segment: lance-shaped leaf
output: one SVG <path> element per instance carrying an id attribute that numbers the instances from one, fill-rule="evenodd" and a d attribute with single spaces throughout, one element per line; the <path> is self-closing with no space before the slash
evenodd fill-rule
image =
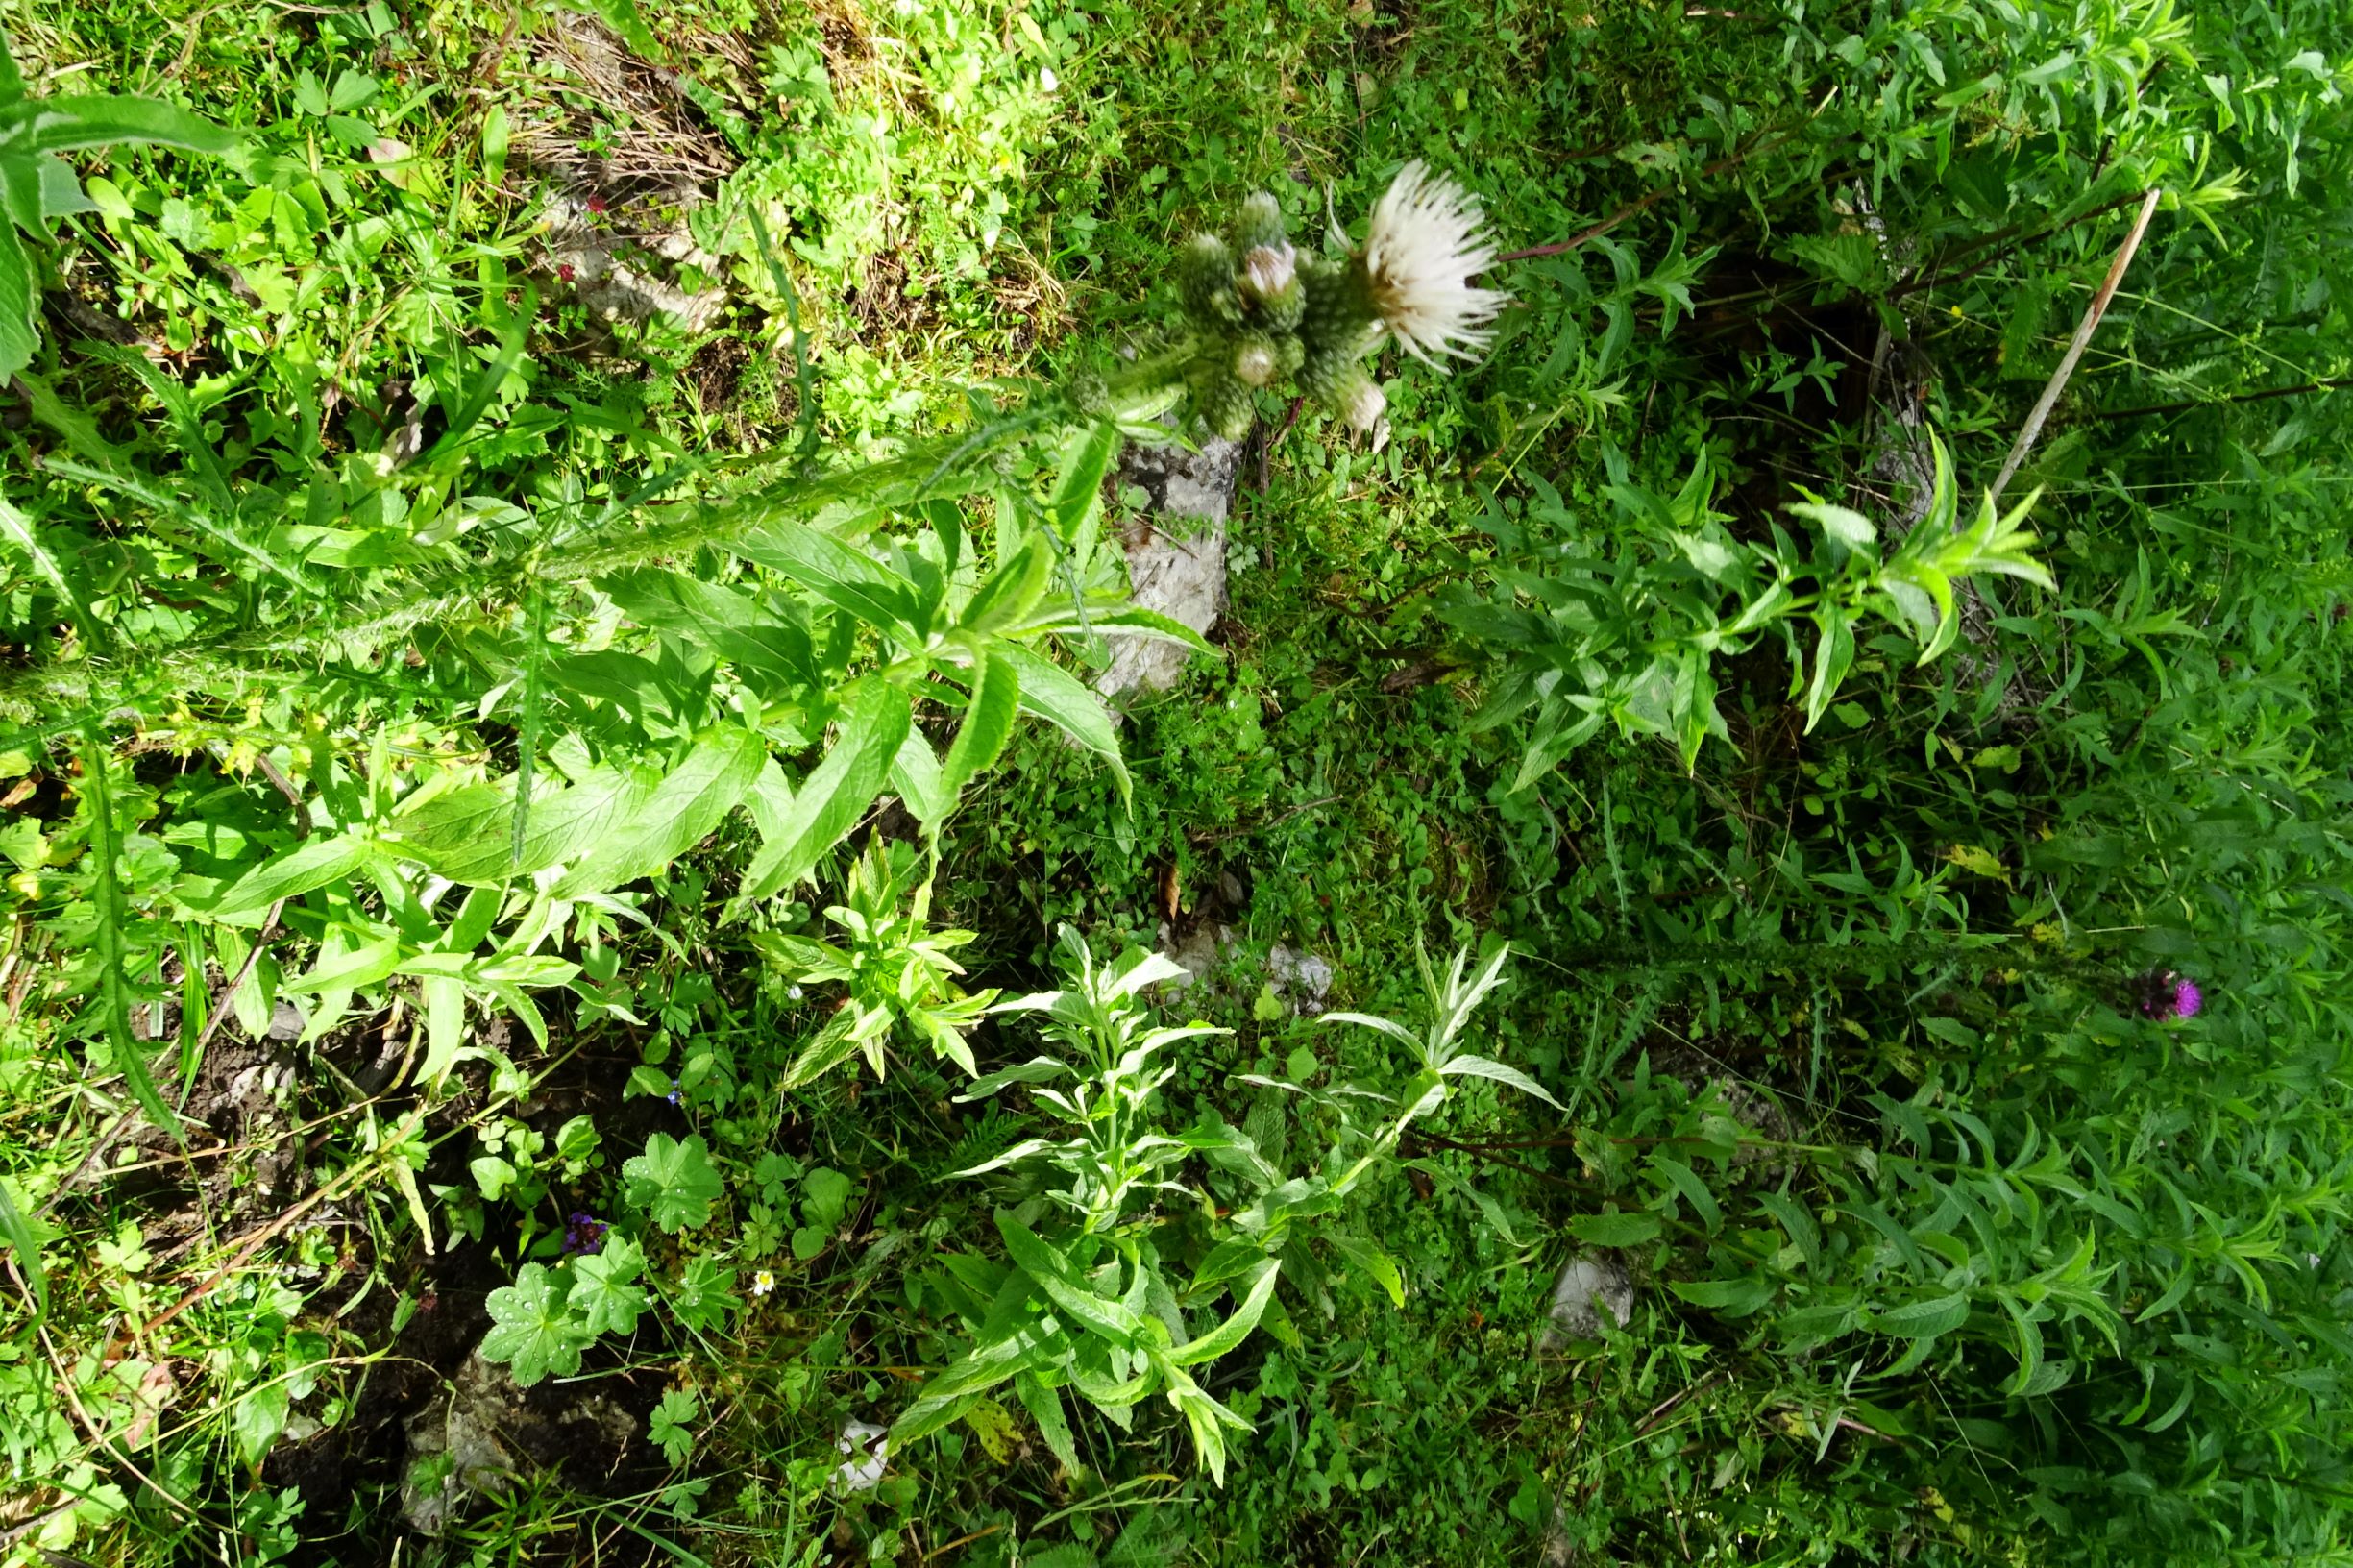
<path id="1" fill-rule="evenodd" d="M 767 838 L 745 875 L 743 886 L 729 910 L 732 917 L 756 900 L 804 876 L 849 830 L 877 796 L 911 725 L 911 703 L 906 692 L 875 678 L 861 684 L 830 751 L 796 796 L 777 831 Z"/>

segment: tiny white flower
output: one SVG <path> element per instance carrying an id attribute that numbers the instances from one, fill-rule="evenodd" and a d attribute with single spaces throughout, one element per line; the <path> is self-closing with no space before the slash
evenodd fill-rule
<path id="1" fill-rule="evenodd" d="M 1421 160 L 1407 162 L 1374 209 L 1362 262 L 1383 325 L 1414 356 L 1435 366 L 1438 354 L 1472 359 L 1491 341 L 1490 322 L 1510 300 L 1504 292 L 1472 286 L 1469 280 L 1494 264 L 1496 255 L 1476 199 L 1445 177 L 1431 175 Z"/>
<path id="2" fill-rule="evenodd" d="M 1049 94 L 1056 92 L 1059 87 L 1059 78 L 1051 67 L 1042 67 L 1040 73 L 1040 82 L 1042 91 Z"/>
<path id="3" fill-rule="evenodd" d="M 772 1293 L 775 1286 L 775 1277 L 772 1270 L 762 1269 L 755 1274 L 753 1285 L 753 1294 L 757 1297 L 765 1297 Z"/>

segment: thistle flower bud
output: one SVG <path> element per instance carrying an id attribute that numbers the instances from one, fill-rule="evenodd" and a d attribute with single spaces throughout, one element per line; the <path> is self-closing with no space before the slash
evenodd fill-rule
<path id="1" fill-rule="evenodd" d="M 1091 369 L 1083 369 L 1074 374 L 1068 382 L 1067 391 L 1072 407 L 1091 418 L 1108 418 L 1112 410 L 1109 383 L 1101 374 Z"/>
<path id="2" fill-rule="evenodd" d="M 1242 250 L 1286 248 L 1287 233 L 1285 221 L 1277 199 L 1268 192 L 1259 192 L 1248 198 L 1242 207 L 1238 227 L 1238 240 Z"/>
<path id="3" fill-rule="evenodd" d="M 1378 423 L 1385 409 L 1385 397 L 1353 354 L 1321 351 L 1309 354 L 1298 377 L 1301 391 L 1359 431 L 1370 431 Z"/>
<path id="4" fill-rule="evenodd" d="M 1279 368 L 1279 356 L 1274 343 L 1265 333 L 1247 333 L 1241 338 L 1234 356 L 1233 366 L 1235 377 L 1251 387 L 1264 387 L 1272 381 Z"/>
<path id="5" fill-rule="evenodd" d="M 1221 292 L 1231 295 L 1234 278 L 1234 264 L 1231 253 L 1219 237 L 1206 233 L 1195 234 L 1179 257 L 1178 275 L 1180 294 L 1188 313 L 1204 326 L 1218 318 L 1213 303 Z"/>
<path id="6" fill-rule="evenodd" d="M 1238 283 L 1244 293 L 1260 301 L 1267 301 L 1290 292 L 1296 278 L 1296 256 L 1292 246 L 1279 242 L 1272 246 L 1255 246 L 1245 252 Z"/>
<path id="7" fill-rule="evenodd" d="M 1238 441 L 1247 434 L 1256 413 L 1250 388 L 1232 374 L 1215 376 L 1197 388 L 1195 398 L 1195 412 L 1200 425 L 1208 433 L 1231 441 Z"/>
<path id="8" fill-rule="evenodd" d="M 1354 359 L 1370 351 L 1377 340 L 1380 320 L 1359 267 L 1337 263 L 1310 253 L 1298 258 L 1297 272 L 1304 298 L 1298 331 L 1307 346 L 1311 361 L 1329 353 Z"/>

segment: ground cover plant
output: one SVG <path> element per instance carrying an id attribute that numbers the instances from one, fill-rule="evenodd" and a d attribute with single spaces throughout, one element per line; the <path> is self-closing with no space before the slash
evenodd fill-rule
<path id="1" fill-rule="evenodd" d="M 2326 1563 L 2344 1559 L 2349 1431 L 2346 738 L 2353 19 L 2323 0 L 1652 4 L 625 0 L 278 5 L 12 0 L 0 10 L 0 1562 L 1033 1563 Z M 1127 561 L 1183 528 L 1135 463 L 1188 443 L 1224 453 L 1226 607 L 1207 636 L 1140 601 Z M 1168 691 L 1113 690 L 1114 652 L 1144 638 L 1190 654 Z"/>

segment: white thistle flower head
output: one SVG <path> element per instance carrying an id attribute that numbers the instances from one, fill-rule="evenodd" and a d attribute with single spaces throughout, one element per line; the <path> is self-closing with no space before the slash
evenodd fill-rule
<path id="1" fill-rule="evenodd" d="M 1267 346 L 1259 342 L 1246 342 L 1237 352 L 1234 368 L 1237 378 L 1250 386 L 1263 387 L 1273 380 L 1277 366 L 1275 355 Z"/>
<path id="2" fill-rule="evenodd" d="M 1294 248 L 1287 242 L 1276 246 L 1257 246 L 1247 252 L 1242 262 L 1241 282 L 1250 293 L 1260 300 L 1272 300 L 1287 291 L 1295 278 L 1296 255 Z"/>
<path id="3" fill-rule="evenodd" d="M 1344 416 L 1352 429 L 1360 433 L 1372 432 L 1382 421 L 1386 403 L 1385 396 L 1378 384 L 1367 379 L 1359 382 L 1349 396 Z"/>
<path id="4" fill-rule="evenodd" d="M 1419 159 L 1406 163 L 1376 206 L 1361 261 L 1373 303 L 1383 325 L 1408 353 L 1434 366 L 1440 354 L 1474 359 L 1493 337 L 1488 325 L 1509 301 L 1507 293 L 1473 286 L 1469 280 L 1494 264 L 1496 255 L 1478 201 L 1448 178 L 1432 175 Z"/>

